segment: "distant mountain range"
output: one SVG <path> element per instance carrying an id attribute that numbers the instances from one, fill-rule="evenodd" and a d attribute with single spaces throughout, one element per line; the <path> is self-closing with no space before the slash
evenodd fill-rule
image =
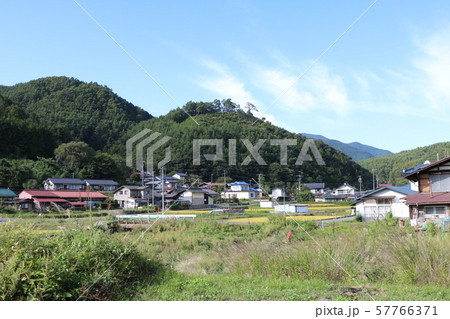
<path id="1" fill-rule="evenodd" d="M 304 133 L 301 134 L 307 138 L 318 140 L 321 140 L 332 147 L 338 150 L 351 157 L 354 161 L 358 161 L 375 157 L 381 156 L 385 156 L 393 154 L 392 152 L 356 142 L 349 143 L 345 143 L 319 135 Z"/>
<path id="2" fill-rule="evenodd" d="M 374 172 L 378 177 L 380 183 L 391 183 L 397 185 L 401 185 L 407 183 L 407 180 L 403 178 L 401 174 L 404 169 L 407 169 L 423 163 L 427 160 L 431 162 L 441 159 L 449 155 L 450 147 L 450 142 L 444 142 L 442 143 L 438 143 L 423 147 L 421 147 L 411 150 L 407 150 L 387 156 L 378 157 L 364 160 L 359 162 L 358 164 L 367 169 Z"/>

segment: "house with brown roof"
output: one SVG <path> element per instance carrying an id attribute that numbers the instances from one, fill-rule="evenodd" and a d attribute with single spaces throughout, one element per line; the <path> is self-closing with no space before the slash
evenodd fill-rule
<path id="1" fill-rule="evenodd" d="M 98 192 L 94 191 L 61 191 L 39 190 L 23 190 L 19 195 L 19 199 L 29 199 L 33 200 L 35 207 L 40 210 L 45 210 L 50 207 L 54 207 L 58 210 L 63 209 L 75 208 L 79 209 L 88 206 L 95 206 L 105 201 L 108 197 Z"/>
<path id="2" fill-rule="evenodd" d="M 416 226 L 424 225 L 431 221 L 442 223 L 450 218 L 450 156 L 443 159 L 432 163 L 427 162 L 410 169 L 402 171 L 403 177 L 409 180 L 417 189 L 419 193 L 407 195 L 406 203 L 409 207 L 411 225 Z"/>

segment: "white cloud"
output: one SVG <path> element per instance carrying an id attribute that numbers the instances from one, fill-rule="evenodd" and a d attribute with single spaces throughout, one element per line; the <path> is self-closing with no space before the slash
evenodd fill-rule
<path id="1" fill-rule="evenodd" d="M 231 98 L 234 102 L 239 104 L 243 107 L 249 102 L 255 105 L 259 105 L 259 103 L 245 87 L 245 84 L 232 74 L 227 68 L 227 67 L 213 60 L 204 60 L 201 64 L 214 73 L 211 75 L 202 77 L 201 79 L 196 81 L 198 85 L 208 90 L 217 94 L 221 98 Z"/>
<path id="2" fill-rule="evenodd" d="M 351 103 L 348 98 L 346 88 L 341 77 L 332 73 L 324 64 L 316 64 L 312 69 L 297 81 L 298 75 L 295 75 L 288 71 L 280 69 L 270 68 L 264 68 L 261 66 L 255 66 L 256 74 L 255 81 L 256 85 L 273 95 L 274 99 L 280 98 L 278 103 L 283 108 L 295 111 L 331 111 L 338 114 L 344 114 L 349 110 Z"/>
<path id="3" fill-rule="evenodd" d="M 416 41 L 416 44 L 422 52 L 422 57 L 418 58 L 413 61 L 413 65 L 421 72 L 418 83 L 420 83 L 422 92 L 427 99 L 430 107 L 435 110 L 450 110 L 450 26 L 446 26 L 433 34 L 427 38 L 420 41 Z"/>

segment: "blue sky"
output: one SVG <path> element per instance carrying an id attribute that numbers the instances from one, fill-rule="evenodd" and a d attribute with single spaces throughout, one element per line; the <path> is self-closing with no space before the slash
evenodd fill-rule
<path id="1" fill-rule="evenodd" d="M 249 101 L 258 107 L 258 115 L 293 132 L 319 134 L 346 142 L 356 141 L 396 152 L 448 140 L 450 119 L 450 1 L 380 0 L 277 102 L 273 103 L 311 64 L 373 1 L 312 1 L 113 1 L 77 0 L 158 82 L 173 98 L 168 97 L 72 0 L 40 1 L 5 0 L 0 3 L 1 20 L 0 85 L 11 85 L 46 76 L 64 75 L 109 86 L 116 93 L 155 116 L 162 115 L 188 101 L 210 101 L 229 97 L 243 106 Z"/>

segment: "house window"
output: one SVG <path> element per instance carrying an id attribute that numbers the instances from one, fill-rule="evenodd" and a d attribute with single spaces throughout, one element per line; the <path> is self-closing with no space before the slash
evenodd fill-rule
<path id="1" fill-rule="evenodd" d="M 450 174 L 444 174 L 440 175 L 430 175 L 430 179 L 432 186 L 432 192 L 449 192 L 450 190 Z"/>
<path id="2" fill-rule="evenodd" d="M 441 214 L 442 215 L 446 213 L 446 207 L 444 206 L 426 206 L 425 209 L 425 214 L 433 215 L 437 215 Z"/>
<path id="3" fill-rule="evenodd" d="M 123 191 L 119 191 L 119 195 L 123 195 Z"/>
<path id="4" fill-rule="evenodd" d="M 377 199 L 377 204 L 380 205 L 390 205 L 390 200 L 388 199 Z"/>
<path id="5" fill-rule="evenodd" d="M 25 203 L 26 204 L 22 204 L 22 208 L 24 209 L 28 209 L 29 205 L 28 207 L 29 204 Z"/>

